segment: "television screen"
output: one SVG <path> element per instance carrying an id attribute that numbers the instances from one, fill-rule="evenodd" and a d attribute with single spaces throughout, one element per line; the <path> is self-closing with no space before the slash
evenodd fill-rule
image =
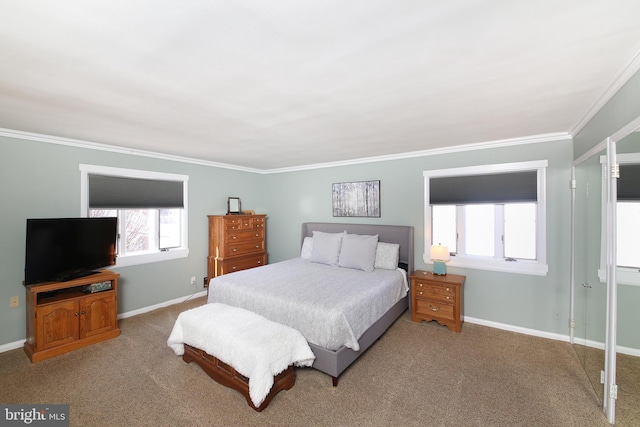
<path id="1" fill-rule="evenodd" d="M 102 217 L 100 218 L 64 218 L 42 219 L 27 219 L 26 236 L 25 277 L 25 285 L 50 281 L 64 281 L 92 274 L 93 270 L 116 264 L 116 254 L 117 217 Z"/>

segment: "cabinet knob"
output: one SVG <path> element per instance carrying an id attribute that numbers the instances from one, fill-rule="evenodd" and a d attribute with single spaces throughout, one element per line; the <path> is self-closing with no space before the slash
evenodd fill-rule
<path id="1" fill-rule="evenodd" d="M 79 316 L 79 313 L 76 312 L 75 315 L 76 317 Z"/>
<path id="2" fill-rule="evenodd" d="M 86 311 L 82 311 L 81 313 L 82 315 L 86 314 Z"/>

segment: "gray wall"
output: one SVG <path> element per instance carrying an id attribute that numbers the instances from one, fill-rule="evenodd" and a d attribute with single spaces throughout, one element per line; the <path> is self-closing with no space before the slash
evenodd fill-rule
<path id="1" fill-rule="evenodd" d="M 423 262 L 424 206 L 423 171 L 428 170 L 484 164 L 545 160 L 549 160 L 547 192 L 548 203 L 547 216 L 547 244 L 549 272 L 546 277 L 510 274 L 478 270 L 449 268 L 450 272 L 466 275 L 464 302 L 465 316 L 548 332 L 568 335 L 570 230 L 570 169 L 572 157 L 572 146 L 569 140 L 407 159 L 270 175 L 265 176 L 269 195 L 268 246 L 270 263 L 298 256 L 300 247 L 299 224 L 308 221 L 344 222 L 362 222 L 386 224 L 411 225 L 415 226 L 415 269 L 431 269 Z M 331 207 L 331 186 L 333 182 L 381 180 L 381 219 L 333 218 Z M 558 313 L 558 319 L 554 319 L 554 313 Z"/>
<path id="2" fill-rule="evenodd" d="M 121 274 L 118 312 L 127 312 L 175 299 L 203 289 L 203 278 L 206 274 L 207 240 L 207 214 L 225 214 L 227 196 L 241 196 L 244 208 L 265 211 L 269 210 L 264 203 L 267 199 L 261 190 L 262 184 L 255 174 L 225 169 L 123 154 L 31 141 L 0 137 L 0 198 L 3 208 L 0 230 L 0 330 L 0 345 L 25 339 L 25 290 L 23 286 L 26 218 L 51 217 L 80 217 L 80 163 L 156 171 L 189 175 L 189 258 L 114 269 Z M 8 308 L 10 296 L 20 296 L 20 307 Z M 190 284 L 191 276 L 197 276 L 196 287 Z"/>
<path id="3" fill-rule="evenodd" d="M 0 334 L 0 345 L 25 339 L 25 321 L 23 277 L 25 218 L 79 216 L 80 182 L 79 163 L 149 170 L 189 175 L 189 232 L 190 256 L 184 259 L 118 269 L 122 275 L 119 312 L 127 312 L 191 294 L 202 289 L 202 278 L 206 273 L 207 215 L 225 213 L 227 196 L 240 196 L 243 208 L 267 214 L 267 247 L 270 262 L 276 262 L 299 255 L 300 224 L 307 221 L 358 222 L 410 225 L 415 227 L 416 269 L 428 269 L 422 258 L 424 247 L 423 170 L 537 160 L 549 160 L 547 191 L 547 250 L 549 273 L 544 277 L 521 275 L 466 269 L 449 269 L 453 273 L 466 275 L 465 296 L 465 316 L 548 332 L 568 335 L 570 230 L 570 171 L 575 148 L 566 140 L 353 165 L 265 175 L 172 161 L 0 137 L 0 172 L 3 184 L 0 194 L 5 205 L 0 243 Z M 367 180 L 381 180 L 381 218 L 333 218 L 331 207 L 331 183 Z M 8 308 L 8 298 L 20 294 L 20 308 Z M 188 282 L 191 276 L 198 277 L 196 289 Z"/>
<path id="4" fill-rule="evenodd" d="M 592 148 L 635 119 L 640 116 L 640 72 L 636 72 L 627 82 L 598 112 L 574 137 L 574 159 L 578 159 Z"/>

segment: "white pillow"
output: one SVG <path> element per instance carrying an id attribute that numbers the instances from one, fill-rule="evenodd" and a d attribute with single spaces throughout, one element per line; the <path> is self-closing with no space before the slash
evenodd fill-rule
<path id="1" fill-rule="evenodd" d="M 394 270 L 398 268 L 399 258 L 399 253 L 400 245 L 382 242 L 378 242 L 377 249 L 375 257 L 375 268 L 383 269 Z"/>
<path id="2" fill-rule="evenodd" d="M 311 253 L 310 261 L 330 265 L 337 265 L 339 258 L 343 237 L 347 233 L 326 233 L 317 231 L 313 231 L 313 245 Z"/>
<path id="3" fill-rule="evenodd" d="M 346 234 L 343 239 L 342 246 L 339 258 L 339 266 L 348 268 L 359 269 L 368 272 L 373 272 L 376 255 L 376 250 L 378 243 L 378 235 L 373 236 L 365 235 Z"/>
<path id="4" fill-rule="evenodd" d="M 301 250 L 301 258 L 308 259 L 312 258 L 311 257 L 313 245 L 313 238 L 309 236 L 308 236 L 304 238 Z"/>

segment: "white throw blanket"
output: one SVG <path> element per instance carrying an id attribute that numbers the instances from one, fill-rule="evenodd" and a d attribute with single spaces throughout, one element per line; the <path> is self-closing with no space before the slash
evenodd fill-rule
<path id="1" fill-rule="evenodd" d="M 274 377 L 282 372 L 291 364 L 298 366 L 311 366 L 315 357 L 307 342 L 300 332 L 287 326 L 274 322 L 247 310 L 218 303 L 210 303 L 179 314 L 167 343 L 179 357 L 184 354 L 184 343 L 198 348 L 228 364 L 249 379 L 249 394 L 254 406 L 259 407 L 267 396 L 274 382 Z"/>

